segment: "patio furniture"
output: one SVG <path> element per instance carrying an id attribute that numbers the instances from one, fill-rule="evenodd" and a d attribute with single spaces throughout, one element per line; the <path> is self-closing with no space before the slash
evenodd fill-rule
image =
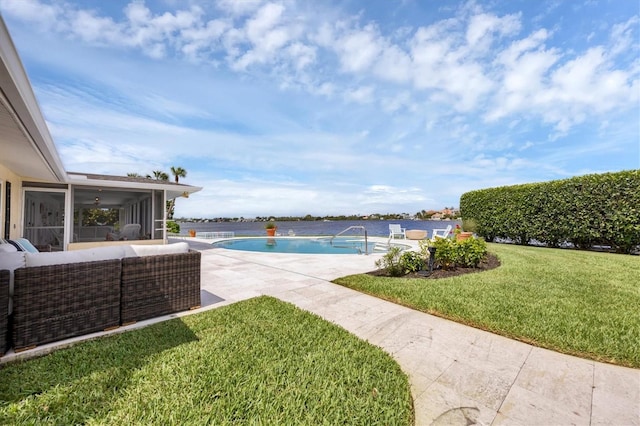
<path id="1" fill-rule="evenodd" d="M 7 339 L 2 337 L 3 330 L 12 337 L 14 349 L 18 352 L 46 343 L 118 327 L 121 325 L 176 312 L 200 307 L 200 252 L 190 250 L 187 242 L 164 245 L 121 245 L 62 252 L 40 253 L 21 252 L 3 253 L 0 257 L 0 337 L 0 346 L 6 346 Z M 13 306 L 13 322 L 6 326 L 2 319 L 8 317 L 1 312 L 8 307 L 9 315 Z M 13 292 L 10 291 L 12 275 L 14 280 Z M 7 289 L 6 294 L 2 294 L 3 287 Z"/>
<path id="2" fill-rule="evenodd" d="M 184 253 L 161 254 L 132 257 L 125 257 L 122 261 L 121 296 L 121 321 L 123 325 L 159 316 L 200 307 L 200 276 L 201 252 L 190 250 Z"/>
<path id="3" fill-rule="evenodd" d="M 12 333 L 14 348 L 16 352 L 49 342 L 113 328 L 121 325 L 119 316 L 121 259 L 111 259 L 99 261 L 68 263 L 40 266 L 28 266 L 14 270 L 13 318 Z"/>
<path id="4" fill-rule="evenodd" d="M 123 228 L 119 235 L 119 239 L 124 240 L 139 240 L 140 236 L 141 225 L 136 223 L 137 224 L 126 224 Z"/>
<path id="5" fill-rule="evenodd" d="M 405 228 L 401 228 L 401 224 L 389 224 L 389 239 L 392 239 L 396 237 L 394 236 L 399 236 L 403 238 L 403 239 L 407 238 L 405 233 L 406 229 Z"/>
<path id="6" fill-rule="evenodd" d="M 10 273 L 8 270 L 0 270 L 0 356 L 4 355 L 9 346 L 8 323 L 9 316 L 8 307 L 9 309 Z"/>
<path id="7" fill-rule="evenodd" d="M 427 231 L 423 230 L 407 230 L 406 233 L 406 238 L 410 240 L 421 240 L 426 238 L 428 234 Z"/>
<path id="8" fill-rule="evenodd" d="M 433 229 L 432 237 L 432 241 L 434 241 L 438 238 L 447 238 L 452 230 L 452 227 L 453 226 L 449 225 L 445 228 L 437 229 Z"/>

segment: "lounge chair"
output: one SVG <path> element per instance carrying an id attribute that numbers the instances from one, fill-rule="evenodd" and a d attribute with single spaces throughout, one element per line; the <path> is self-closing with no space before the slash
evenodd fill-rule
<path id="1" fill-rule="evenodd" d="M 431 240 L 434 241 L 438 238 L 447 238 L 452 230 L 452 226 L 449 224 L 446 228 L 434 229 L 433 228 L 433 232 Z"/>
<path id="2" fill-rule="evenodd" d="M 120 239 L 129 240 L 137 240 L 140 238 L 140 234 L 141 224 L 126 224 L 123 228 L 120 234 Z"/>
<path id="3" fill-rule="evenodd" d="M 406 239 L 406 228 L 401 228 L 401 224 L 389 224 L 389 239 L 392 239 L 396 237 L 394 236 L 400 236 L 404 239 Z"/>

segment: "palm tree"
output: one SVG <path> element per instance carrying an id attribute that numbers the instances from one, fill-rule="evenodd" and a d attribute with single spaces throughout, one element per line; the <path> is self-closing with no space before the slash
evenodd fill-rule
<path id="1" fill-rule="evenodd" d="M 172 165 L 171 169 L 171 173 L 174 175 L 175 179 L 175 183 L 179 183 L 179 178 L 183 178 L 187 176 L 187 172 L 184 168 L 180 167 L 173 167 Z"/>
<path id="2" fill-rule="evenodd" d="M 152 172 L 153 174 L 153 178 L 157 179 L 155 180 L 160 180 L 165 181 L 169 180 L 169 176 L 168 174 L 164 172 L 159 170 L 156 170 Z"/>
<path id="3" fill-rule="evenodd" d="M 171 166 L 171 172 L 174 176 L 176 185 L 179 181 L 180 177 L 186 178 L 187 172 L 184 168 L 180 167 L 175 167 Z M 167 210 L 168 218 L 173 219 L 175 208 L 176 199 L 174 199 L 167 201 Z"/>

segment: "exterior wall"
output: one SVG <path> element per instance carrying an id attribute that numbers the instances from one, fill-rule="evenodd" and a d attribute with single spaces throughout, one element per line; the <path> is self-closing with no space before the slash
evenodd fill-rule
<path id="1" fill-rule="evenodd" d="M 0 237 L 4 236 L 5 218 L 5 204 L 6 182 L 11 182 L 11 197 L 10 228 L 9 232 L 12 239 L 21 237 L 23 233 L 22 216 L 23 199 L 22 182 L 22 178 L 14 173 L 3 165 L 0 164 L 1 199 L 0 200 Z"/>

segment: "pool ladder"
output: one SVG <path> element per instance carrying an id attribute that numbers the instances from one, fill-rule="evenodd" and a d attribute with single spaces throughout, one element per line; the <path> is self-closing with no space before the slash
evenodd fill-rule
<path id="1" fill-rule="evenodd" d="M 365 253 L 363 253 L 369 255 L 369 248 L 368 244 L 367 231 L 365 227 L 361 225 L 352 225 L 354 226 L 350 226 L 344 230 L 332 236 L 329 241 L 332 246 L 333 244 L 333 240 L 337 237 L 342 235 L 348 231 L 352 230 L 353 229 L 359 229 L 363 230 L 364 234 L 365 248 Z M 361 253 L 362 255 L 362 250 L 358 249 L 360 255 Z"/>

